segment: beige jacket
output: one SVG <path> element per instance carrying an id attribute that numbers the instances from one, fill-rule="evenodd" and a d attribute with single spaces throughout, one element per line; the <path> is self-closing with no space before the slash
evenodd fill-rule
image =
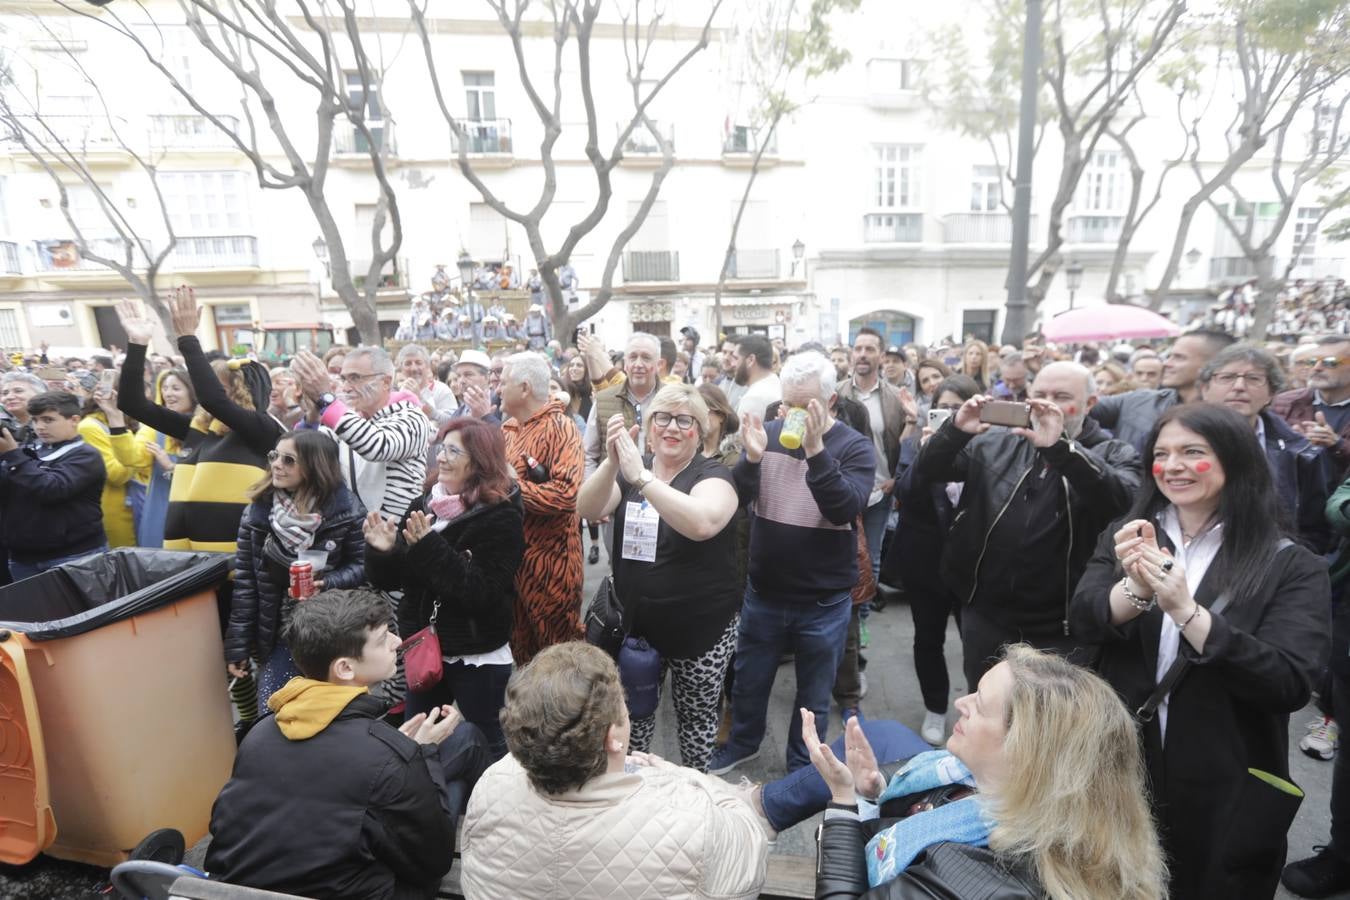
<path id="1" fill-rule="evenodd" d="M 462 833 L 463 887 L 467 900 L 562 900 L 569 897 L 596 900 L 635 900 L 639 898 L 754 898 L 765 879 L 768 842 L 758 816 L 738 791 L 719 779 L 685 768 L 644 769 L 638 774 L 606 774 L 593 779 L 580 789 L 552 797 L 534 790 L 520 764 L 509 754 L 486 771 L 471 795 Z"/>

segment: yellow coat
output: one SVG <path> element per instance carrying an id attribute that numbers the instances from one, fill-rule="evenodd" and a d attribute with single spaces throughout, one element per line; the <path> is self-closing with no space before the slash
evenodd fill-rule
<path id="1" fill-rule="evenodd" d="M 130 467 L 122 464 L 113 450 L 110 430 L 103 414 L 99 412 L 87 416 L 80 422 L 79 433 L 85 442 L 99 451 L 103 459 L 107 474 L 101 502 L 105 529 L 110 547 L 136 547 L 135 526 L 131 508 L 127 504 L 127 484 L 134 479 L 144 484 L 150 476 L 150 466 Z"/>

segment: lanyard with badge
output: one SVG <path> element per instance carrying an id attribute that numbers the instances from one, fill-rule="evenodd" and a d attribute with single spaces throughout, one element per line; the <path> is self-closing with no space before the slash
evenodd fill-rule
<path id="1" fill-rule="evenodd" d="M 625 510 L 621 554 L 623 559 L 634 561 L 654 562 L 655 558 L 660 521 L 658 511 L 643 497 L 639 502 L 627 501 Z"/>

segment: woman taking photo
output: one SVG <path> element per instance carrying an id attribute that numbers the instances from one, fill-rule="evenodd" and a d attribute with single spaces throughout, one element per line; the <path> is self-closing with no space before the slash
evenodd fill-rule
<path id="1" fill-rule="evenodd" d="M 644 411 L 646 458 L 634 444 L 637 426 L 630 432 L 618 414 L 607 422 L 606 458 L 582 487 L 577 499 L 578 513 L 590 521 L 614 515 L 614 589 L 624 611 L 624 622 L 631 636 L 643 638 L 662 656 L 660 684 L 670 670 L 683 765 L 704 772 L 711 755 L 719 722 L 719 704 L 726 670 L 737 641 L 737 617 L 743 586 L 736 581 L 736 532 L 733 520 L 739 504 L 729 468 L 700 452 L 709 427 L 708 409 L 697 389 L 685 383 L 664 385 Z M 632 748 L 644 752 L 650 747 L 656 718 L 654 713 L 632 721 Z"/>
<path id="2" fill-rule="evenodd" d="M 1328 649 L 1330 593 L 1325 562 L 1282 537 L 1280 512 L 1267 463 L 1245 419 L 1230 408 L 1189 403 L 1164 412 L 1148 439 L 1145 456 L 1153 468 L 1127 518 L 1105 530 L 1073 598 L 1070 624 L 1078 639 L 1103 645 L 1099 670 L 1140 717 L 1155 809 L 1172 872 L 1172 898 L 1271 898 L 1285 857 L 1285 832 L 1292 817 L 1271 812 L 1289 802 L 1288 716 L 1306 704 Z"/>
<path id="3" fill-rule="evenodd" d="M 523 506 L 505 460 L 505 443 L 500 428 L 472 417 L 459 417 L 445 426 L 439 445 L 437 479 L 427 495 L 414 501 L 401 524 L 372 511 L 365 520 L 367 574 L 374 587 L 405 592 L 398 608 L 399 632 L 405 639 L 433 624 L 443 659 L 442 679 L 428 691 L 407 693 L 406 718 L 455 702 L 465 718 L 482 730 L 497 759 L 506 751 L 498 716 L 513 663 L 509 645 L 515 599 L 514 578 L 524 553 Z"/>
<path id="4" fill-rule="evenodd" d="M 894 491 L 904 512 L 904 524 L 894 536 L 896 551 L 885 556 L 882 581 L 904 586 L 914 625 L 913 661 L 926 711 L 920 734 L 935 747 L 944 741 L 950 689 L 944 646 L 948 619 L 953 615 L 960 624 L 960 603 L 943 581 L 935 561 L 941 559 L 946 535 L 954 517 L 961 484 L 936 484 L 917 477 L 912 465 L 920 448 L 933 432 L 925 417 L 922 438 L 902 441 Z M 943 381 L 935 391 L 936 399 L 932 408 L 951 415 L 978 392 L 975 382 L 966 376 L 954 375 Z"/>
<path id="5" fill-rule="evenodd" d="M 999 897 L 1008 900 L 1161 900 L 1166 897 L 1166 872 L 1146 798 L 1146 786 L 1132 717 L 1104 680 L 1056 655 L 1013 644 L 1005 649 L 1005 658 L 982 677 L 977 691 L 956 701 L 960 717 L 945 751 L 935 750 L 911 758 L 887 780 L 858 719 L 850 720 L 840 744 L 843 758 L 817 738 L 812 713 L 803 709 L 803 732 L 815 769 L 804 769 L 763 787 L 758 795 L 769 823 L 778 830 L 829 805 L 818 839 L 816 898 Z M 857 805 L 860 795 L 880 805 L 881 820 L 859 821 Z"/>
<path id="6" fill-rule="evenodd" d="M 269 697 L 299 672 L 281 638 L 297 600 L 289 595 L 289 568 L 303 554 L 325 554 L 322 564 L 315 560 L 313 574 L 315 590 L 353 588 L 364 581 L 363 507 L 342 481 L 337 444 L 326 435 L 312 431 L 297 431 L 282 437 L 269 455 L 270 474 L 255 486 L 251 503 L 242 515 L 237 544 L 234 593 L 224 644 L 228 670 L 236 677 L 247 676 L 250 659 L 260 662 L 256 678 L 259 706 L 265 709 Z"/>
<path id="7" fill-rule="evenodd" d="M 126 417 L 117 406 L 115 393 L 111 404 L 102 406 L 112 429 L 111 440 L 113 453 L 121 465 L 133 468 L 149 468 L 150 473 L 143 507 L 137 523 L 136 540 L 139 547 L 161 548 L 164 540 L 164 529 L 174 470 L 183 448 L 179 440 L 143 424 L 134 434 L 126 429 Z M 185 369 L 169 369 L 157 376 L 155 388 L 155 405 L 185 415 L 192 415 L 196 408 L 196 399 Z"/>
<path id="8" fill-rule="evenodd" d="M 936 398 L 936 390 L 943 381 L 952 375 L 952 371 L 937 358 L 926 358 L 917 364 L 915 381 L 918 391 L 917 399 L 919 424 L 923 425 L 926 421 L 928 411 Z"/>

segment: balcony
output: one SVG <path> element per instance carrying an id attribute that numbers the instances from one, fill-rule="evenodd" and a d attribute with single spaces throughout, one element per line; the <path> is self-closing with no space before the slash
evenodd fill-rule
<path id="1" fill-rule="evenodd" d="M 1121 236 L 1124 220 L 1124 216 L 1114 215 L 1076 215 L 1068 218 L 1066 242 L 1072 244 L 1116 244 Z"/>
<path id="2" fill-rule="evenodd" d="M 864 216 L 864 241 L 868 243 L 918 243 L 923 241 L 923 216 L 919 213 L 888 213 L 886 214 L 869 214 Z"/>
<path id="3" fill-rule="evenodd" d="M 333 134 L 333 152 L 341 156 L 353 155 L 368 156 L 372 149 L 378 151 L 385 150 L 390 157 L 397 155 L 392 122 L 376 121 L 365 122 L 372 139 L 367 139 L 356 126 L 344 121 L 335 122 Z"/>
<path id="4" fill-rule="evenodd" d="M 79 272 L 112 272 L 105 264 L 88 259 L 81 251 L 77 241 L 65 238 L 35 241 L 38 270 L 42 272 L 62 273 Z M 119 238 L 90 238 L 85 243 L 89 253 L 121 263 L 126 262 L 128 243 Z M 144 267 L 145 259 L 137 250 L 132 257 L 132 266 Z"/>
<path id="5" fill-rule="evenodd" d="M 382 269 L 377 289 L 394 288 L 407 288 L 409 283 L 408 272 L 408 263 L 406 258 L 396 258 L 386 262 Z M 348 264 L 354 287 L 359 291 L 364 291 L 371 262 L 369 259 L 351 259 Z"/>
<path id="6" fill-rule="evenodd" d="M 511 155 L 513 151 L 511 120 L 506 118 L 465 120 L 460 123 L 464 133 L 464 141 L 467 153 L 481 155 Z"/>
<path id="7" fill-rule="evenodd" d="M 179 271 L 258 268 L 259 264 L 257 238 L 250 235 L 225 235 L 221 236 L 177 236 L 175 247 L 166 261 L 167 266 Z"/>
<path id="8" fill-rule="evenodd" d="M 10 241 L 0 241 L 0 275 L 22 275 L 22 268 L 18 245 Z"/>
<path id="9" fill-rule="evenodd" d="M 642 123 L 637 123 L 623 145 L 623 153 L 642 156 L 661 156 L 661 148 L 655 134 Z M 663 124 L 659 122 L 652 122 L 658 131 L 671 145 L 674 150 L 674 124 Z M 616 136 L 621 135 L 629 123 L 626 121 L 616 124 Z"/>
<path id="10" fill-rule="evenodd" d="M 125 152 L 124 144 L 134 147 L 136 133 L 125 119 L 118 117 L 109 118 L 101 115 L 23 115 L 14 117 L 15 123 L 35 149 L 43 145 L 55 151 L 82 152 Z M 6 127 L 6 138 L 17 129 Z"/>
<path id="11" fill-rule="evenodd" d="M 674 282 L 679 280 L 679 255 L 677 251 L 628 251 L 623 254 L 623 277 L 625 282 Z"/>
<path id="12" fill-rule="evenodd" d="M 236 146 L 231 139 L 205 116 L 193 114 L 149 116 L 151 147 L 158 150 L 201 149 L 231 149 Z M 219 115 L 215 117 L 234 132 L 238 134 L 238 118 L 231 115 Z"/>
<path id="13" fill-rule="evenodd" d="M 732 257 L 728 277 L 734 279 L 771 279 L 778 278 L 780 274 L 780 251 L 776 249 L 737 249 Z"/>
<path id="14" fill-rule="evenodd" d="M 723 156 L 749 155 L 753 156 L 759 149 L 759 135 L 748 126 L 738 125 L 733 126 L 725 138 L 723 146 Z M 776 128 L 770 138 L 764 152 L 765 157 L 772 157 L 777 156 L 778 152 L 777 142 L 778 132 Z"/>
<path id="15" fill-rule="evenodd" d="M 1010 214 L 999 212 L 973 212 L 948 215 L 942 218 L 944 238 L 945 243 L 1011 244 L 1012 236 L 1012 222 Z M 1032 215 L 1030 219 L 1029 231 L 1034 243 L 1039 227 L 1038 216 Z"/>
<path id="16" fill-rule="evenodd" d="M 1305 256 L 1298 259 L 1290 272 L 1290 279 L 1297 279 L 1323 281 L 1333 281 L 1346 277 L 1346 260 L 1338 258 L 1312 258 Z M 1280 271 L 1281 263 L 1277 263 L 1276 272 Z"/>

